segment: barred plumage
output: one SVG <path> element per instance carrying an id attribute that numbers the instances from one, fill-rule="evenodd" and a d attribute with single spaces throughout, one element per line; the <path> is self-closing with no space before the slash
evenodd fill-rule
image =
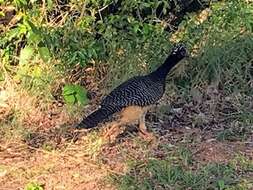
<path id="1" fill-rule="evenodd" d="M 111 106 L 103 106 L 97 110 L 89 115 L 89 116 L 85 118 L 82 122 L 77 125 L 77 128 L 84 128 L 84 125 L 86 129 L 92 128 L 98 125 L 98 123 L 106 119 L 111 115 L 121 110 L 121 107 Z"/>
<path id="2" fill-rule="evenodd" d="M 111 105 L 124 107 L 129 106 L 147 106 L 153 104 L 161 98 L 164 92 L 165 88 L 165 81 L 157 80 L 148 75 L 146 76 L 140 76 L 134 77 L 127 81 L 122 84 L 113 90 L 108 96 L 103 99 L 101 105 L 104 106 Z"/>
<path id="3" fill-rule="evenodd" d="M 151 105 L 155 103 L 162 97 L 165 90 L 165 84 L 166 77 L 169 71 L 182 59 L 186 56 L 186 50 L 184 46 L 180 44 L 175 47 L 172 52 L 165 61 L 163 65 L 161 65 L 158 69 L 151 73 L 147 75 L 143 76 L 138 76 L 134 77 L 123 83 L 112 91 L 109 95 L 104 98 L 101 103 L 101 108 L 91 114 L 82 121 L 78 126 L 82 128 L 90 128 L 94 127 L 99 123 L 103 121 L 111 115 L 122 110 L 124 108 L 131 106 L 138 106 L 143 107 Z"/>

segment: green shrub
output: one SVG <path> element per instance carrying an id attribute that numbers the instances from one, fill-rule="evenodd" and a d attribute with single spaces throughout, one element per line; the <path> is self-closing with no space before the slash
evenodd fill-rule
<path id="1" fill-rule="evenodd" d="M 23 189 L 28 190 L 43 190 L 44 189 L 40 184 L 33 182 L 29 183 L 25 186 L 25 188 Z"/>
<path id="2" fill-rule="evenodd" d="M 73 104 L 77 103 L 82 104 L 82 105 L 87 104 L 88 99 L 87 98 L 87 94 L 86 90 L 81 87 L 82 86 L 76 85 L 65 85 L 63 88 L 63 95 L 65 102 L 69 104 Z"/>

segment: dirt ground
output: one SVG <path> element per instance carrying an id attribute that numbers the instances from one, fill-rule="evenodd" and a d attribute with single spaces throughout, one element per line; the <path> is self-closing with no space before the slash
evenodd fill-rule
<path id="1" fill-rule="evenodd" d="M 227 163 L 237 155 L 242 155 L 253 161 L 253 135 L 251 131 L 242 132 L 248 135 L 242 136 L 236 136 L 229 140 L 217 140 L 217 134 L 232 127 L 236 126 L 236 130 L 241 128 L 237 121 L 224 118 L 224 114 L 230 114 L 237 113 L 233 97 L 224 97 L 223 93 L 219 93 L 211 86 L 204 92 L 195 89 L 192 93 L 192 99 L 190 102 L 185 100 L 181 97 L 174 98 L 167 92 L 159 104 L 149 111 L 146 117 L 147 126 L 156 135 L 156 140 L 150 143 L 144 141 L 137 135 L 135 127 L 128 127 L 129 130 L 118 138 L 115 143 L 105 143 L 101 138 L 101 131 L 76 131 L 72 129 L 73 124 L 77 122 L 80 115 L 70 115 L 65 107 L 60 101 L 47 105 L 42 108 L 38 109 L 38 102 L 25 93 L 13 94 L 11 98 L 7 96 L 5 104 L 1 112 L 2 123 L 6 119 L 6 125 L 3 132 L 4 134 L 0 141 L 0 190 L 16 190 L 23 189 L 29 182 L 37 182 L 46 190 L 69 190 L 73 189 L 82 190 L 113 190 L 117 188 L 109 182 L 108 176 L 112 174 L 122 175 L 128 171 L 129 167 L 128 160 L 139 160 L 146 161 L 149 157 L 162 158 L 169 154 L 161 146 L 177 147 L 183 146 L 192 152 L 194 164 L 221 163 Z M 12 107 L 14 104 L 16 108 L 25 108 L 25 111 L 20 122 L 24 125 L 22 135 L 15 135 L 18 129 L 8 126 L 8 120 L 13 117 L 12 109 L 6 109 Z M 86 107 L 84 111 L 86 115 L 94 109 L 99 101 L 99 96 L 90 102 L 90 106 Z M 6 134 L 8 130 L 9 136 Z"/>
<path id="2" fill-rule="evenodd" d="M 113 190 L 117 188 L 108 182 L 108 176 L 114 173 L 120 175 L 128 171 L 127 161 L 130 159 L 143 160 L 147 159 L 150 155 L 161 158 L 167 153 L 158 147 L 165 144 L 176 146 L 190 139 L 199 143 L 183 143 L 193 152 L 194 162 L 199 163 L 211 163 L 209 162 L 225 163 L 238 154 L 242 154 L 253 161 L 253 146 L 252 141 L 238 142 L 220 142 L 213 138 L 212 132 L 199 129 L 179 128 L 170 128 L 162 136 L 156 133 L 157 139 L 154 143 L 146 143 L 133 132 L 122 137 L 113 144 L 103 144 L 99 137 L 99 133 L 84 134 L 66 131 L 61 134 L 61 140 L 57 137 L 53 136 L 51 130 L 51 137 L 46 133 L 39 133 L 33 136 L 29 141 L 9 142 L 1 141 L 0 152 L 0 190 L 20 189 L 24 189 L 25 185 L 32 181 L 38 182 L 47 190 L 75 189 L 86 190 L 94 189 L 95 190 Z M 48 141 L 48 148 L 43 142 Z"/>

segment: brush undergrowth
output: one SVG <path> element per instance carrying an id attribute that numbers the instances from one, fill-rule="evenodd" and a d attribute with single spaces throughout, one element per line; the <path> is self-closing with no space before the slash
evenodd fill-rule
<path id="1" fill-rule="evenodd" d="M 0 57 L 1 61 L 0 76 L 0 80 L 1 86 L 11 85 L 15 89 L 21 88 L 26 90 L 38 97 L 52 102 L 55 98 L 50 87 L 59 86 L 60 88 L 66 84 L 73 89 L 70 85 L 81 82 L 71 80 L 71 76 L 65 75 L 78 65 L 85 67 L 95 66 L 99 71 L 100 65 L 109 65 L 109 73 L 113 74 L 107 77 L 110 82 L 113 75 L 115 83 L 109 85 L 109 83 L 104 83 L 104 85 L 113 87 L 123 80 L 131 76 L 144 68 L 145 73 L 151 65 L 157 64 L 157 57 L 153 57 L 153 53 L 148 53 L 152 49 L 158 54 L 165 55 L 167 50 L 171 47 L 167 40 L 169 33 L 165 31 L 170 25 L 171 19 L 167 12 L 171 12 L 174 15 L 184 14 L 184 9 L 195 4 L 199 7 L 207 5 L 209 1 L 196 1 L 194 0 L 184 3 L 180 1 L 166 1 L 162 0 L 149 2 L 141 1 L 82 1 L 78 2 L 72 1 L 50 1 L 10 0 L 6 1 L 1 1 L 0 14 L 1 19 L 0 34 Z M 73 92 L 78 96 L 70 96 L 63 93 L 58 93 L 57 96 L 63 96 L 67 103 L 78 103 L 83 104 L 87 102 L 87 98 L 81 90 Z M 143 59 L 147 60 L 143 66 Z M 11 78 L 14 81 L 8 82 Z M 141 53 L 144 47 L 145 51 Z M 149 60 L 151 57 L 153 61 Z"/>
<path id="2" fill-rule="evenodd" d="M 60 86 L 60 90 L 66 93 L 58 93 L 66 103 L 87 103 L 86 90 L 81 90 L 79 85 L 84 84 L 79 81 L 73 81 L 69 73 L 78 66 L 95 69 L 98 73 L 105 65 L 106 71 L 102 86 L 108 91 L 133 75 L 148 73 L 162 63 L 174 43 L 181 41 L 185 42 L 191 54 L 191 58 L 183 62 L 169 79 L 172 84 L 172 88 L 166 90 L 177 98 L 185 99 L 187 104 L 196 98 L 200 106 L 208 102 L 210 109 L 201 115 L 213 114 L 225 128 L 217 134 L 216 138 L 221 141 L 247 140 L 252 133 L 253 119 L 252 101 L 253 93 L 253 22 L 252 17 L 253 3 L 249 1 L 231 0 L 217 1 L 189 1 L 185 4 L 180 1 L 137 1 L 133 0 L 125 1 L 42 1 L 14 0 L 0 1 L 0 63 L 0 114 L 4 115 L 4 119 L 0 118 L 0 134 L 6 138 L 16 136 L 28 136 L 24 128 L 20 126 L 18 118 L 30 115 L 31 110 L 41 111 L 50 110 L 46 105 L 58 100 L 51 91 L 56 86 Z M 193 166 L 194 161 L 189 150 L 180 150 L 179 162 L 172 161 L 169 157 L 163 160 L 151 159 L 144 163 L 136 163 L 125 176 L 113 176 L 120 189 L 251 189 L 250 183 L 239 174 L 252 170 L 252 164 L 243 157 L 239 157 L 227 164 L 213 164 Z M 192 6 L 197 2 L 200 7 L 195 12 L 185 12 L 188 6 Z M 97 146 L 88 146 L 84 148 L 95 153 L 100 147 L 100 141 Z M 26 92 L 37 101 L 32 102 L 28 97 L 22 96 L 21 91 Z M 193 89 L 198 90 L 195 98 L 191 93 Z M 80 108 L 76 106 L 72 112 L 79 112 Z M 210 95 L 210 87 L 216 89 Z M 243 165 L 238 170 L 238 162 Z M 212 112 L 211 105 L 216 105 Z M 173 24 L 179 25 L 177 29 Z M 92 136 L 91 141 L 96 137 Z M 203 8 L 208 4 L 208 8 Z"/>
<path id="3" fill-rule="evenodd" d="M 215 109 L 217 117 L 221 116 L 227 128 L 216 136 L 218 140 L 225 141 L 246 140 L 252 132 L 253 115 L 251 102 L 253 94 L 252 88 L 253 70 L 253 58 L 252 54 L 253 48 L 253 36 L 252 32 L 253 28 L 252 16 L 253 4 L 245 1 L 225 1 L 214 3 L 207 9 L 198 14 L 193 13 L 187 16 L 185 20 L 180 24 L 179 29 L 170 39 L 173 41 L 186 41 L 192 53 L 192 59 L 186 69 L 192 72 L 183 72 L 178 76 L 174 76 L 174 81 L 177 87 L 177 92 L 182 94 L 190 103 L 192 97 L 188 96 L 192 88 L 202 89 L 202 94 L 206 95 L 210 85 L 216 89 L 221 99 L 214 100 L 224 102 Z M 245 158 L 236 158 L 227 164 L 216 164 L 199 165 L 195 168 L 182 162 L 176 163 L 172 162 L 170 158 L 164 160 L 154 159 L 139 163 L 131 167 L 130 172 L 123 176 L 114 176 L 114 183 L 117 183 L 119 189 L 203 189 L 239 189 L 244 190 L 252 188 L 252 182 L 249 177 L 245 179 L 242 174 L 246 172 L 252 172 L 252 163 L 249 159 L 244 166 L 243 161 L 237 166 L 236 164 Z M 226 102 L 231 106 L 226 111 L 222 110 Z M 240 165 L 243 169 L 237 169 Z"/>

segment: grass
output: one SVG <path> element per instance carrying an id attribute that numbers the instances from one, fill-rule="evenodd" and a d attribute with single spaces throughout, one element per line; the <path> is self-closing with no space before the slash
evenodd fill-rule
<path id="1" fill-rule="evenodd" d="M 243 156 L 232 159 L 231 163 L 226 164 L 220 163 L 213 163 L 204 165 L 200 164 L 195 165 L 189 164 L 185 165 L 184 158 L 177 157 L 173 157 L 172 158 L 170 154 L 167 158 L 162 160 L 158 159 L 150 159 L 145 162 L 138 163 L 133 167 L 132 167 L 128 173 L 122 176 L 112 176 L 113 182 L 117 184 L 119 189 L 165 189 L 192 189 L 196 190 L 207 189 L 249 189 L 253 187 L 252 180 L 243 177 L 242 173 L 246 173 L 250 171 L 250 167 L 248 165 L 252 164 L 252 161 L 248 160 L 246 161 Z M 238 164 L 238 160 L 245 160 L 240 163 L 244 164 Z M 174 162 L 177 158 L 177 163 Z M 247 165 L 246 167 L 242 165 Z"/>
<path id="2" fill-rule="evenodd" d="M 86 15 L 76 15 L 75 19 L 71 19 L 80 8 L 79 3 L 73 3 L 72 11 L 66 12 L 62 9 L 57 10 L 59 21 L 51 20 L 52 12 L 32 6 L 32 11 L 27 11 L 27 16 L 19 20 L 17 25 L 5 28 L 0 41 L 1 50 L 0 83 L 0 189 L 72 189 L 76 187 L 83 189 L 144 189 L 151 189 L 234 190 L 249 190 L 253 188 L 252 173 L 253 173 L 252 150 L 253 113 L 252 106 L 253 57 L 252 53 L 253 47 L 252 2 L 248 1 L 231 0 L 227 1 L 212 2 L 208 8 L 187 14 L 177 30 L 168 34 L 161 25 L 152 24 L 153 17 L 148 17 L 146 22 L 134 20 L 128 23 L 127 18 L 112 17 L 104 19 L 104 23 L 97 25 L 96 21 Z M 147 126 L 158 136 L 155 144 L 144 143 L 133 131 L 121 138 L 114 145 L 102 142 L 100 131 L 85 132 L 73 131 L 71 127 L 80 119 L 83 111 L 85 116 L 94 109 L 101 96 L 131 76 L 147 73 L 156 68 L 165 58 L 174 42 L 184 41 L 191 54 L 190 59 L 183 61 L 168 78 L 167 92 L 154 114 L 152 110 L 147 117 Z M 84 86 L 92 97 L 88 105 L 66 105 L 62 96 L 62 90 L 65 84 L 72 84 Z M 34 54 L 24 60 L 30 64 L 20 64 L 20 53 L 28 44 Z M 43 19 L 35 19 L 44 10 Z M 35 24 L 36 31 L 29 22 L 30 17 Z M 18 13 L 22 13 L 26 7 L 16 9 Z M 97 40 L 97 29 L 101 36 Z M 97 7 L 88 7 L 93 10 L 97 11 Z M 107 24 L 108 28 L 99 28 Z M 135 34 L 133 28 L 139 31 Z M 122 28 L 114 28 L 115 25 Z"/>

